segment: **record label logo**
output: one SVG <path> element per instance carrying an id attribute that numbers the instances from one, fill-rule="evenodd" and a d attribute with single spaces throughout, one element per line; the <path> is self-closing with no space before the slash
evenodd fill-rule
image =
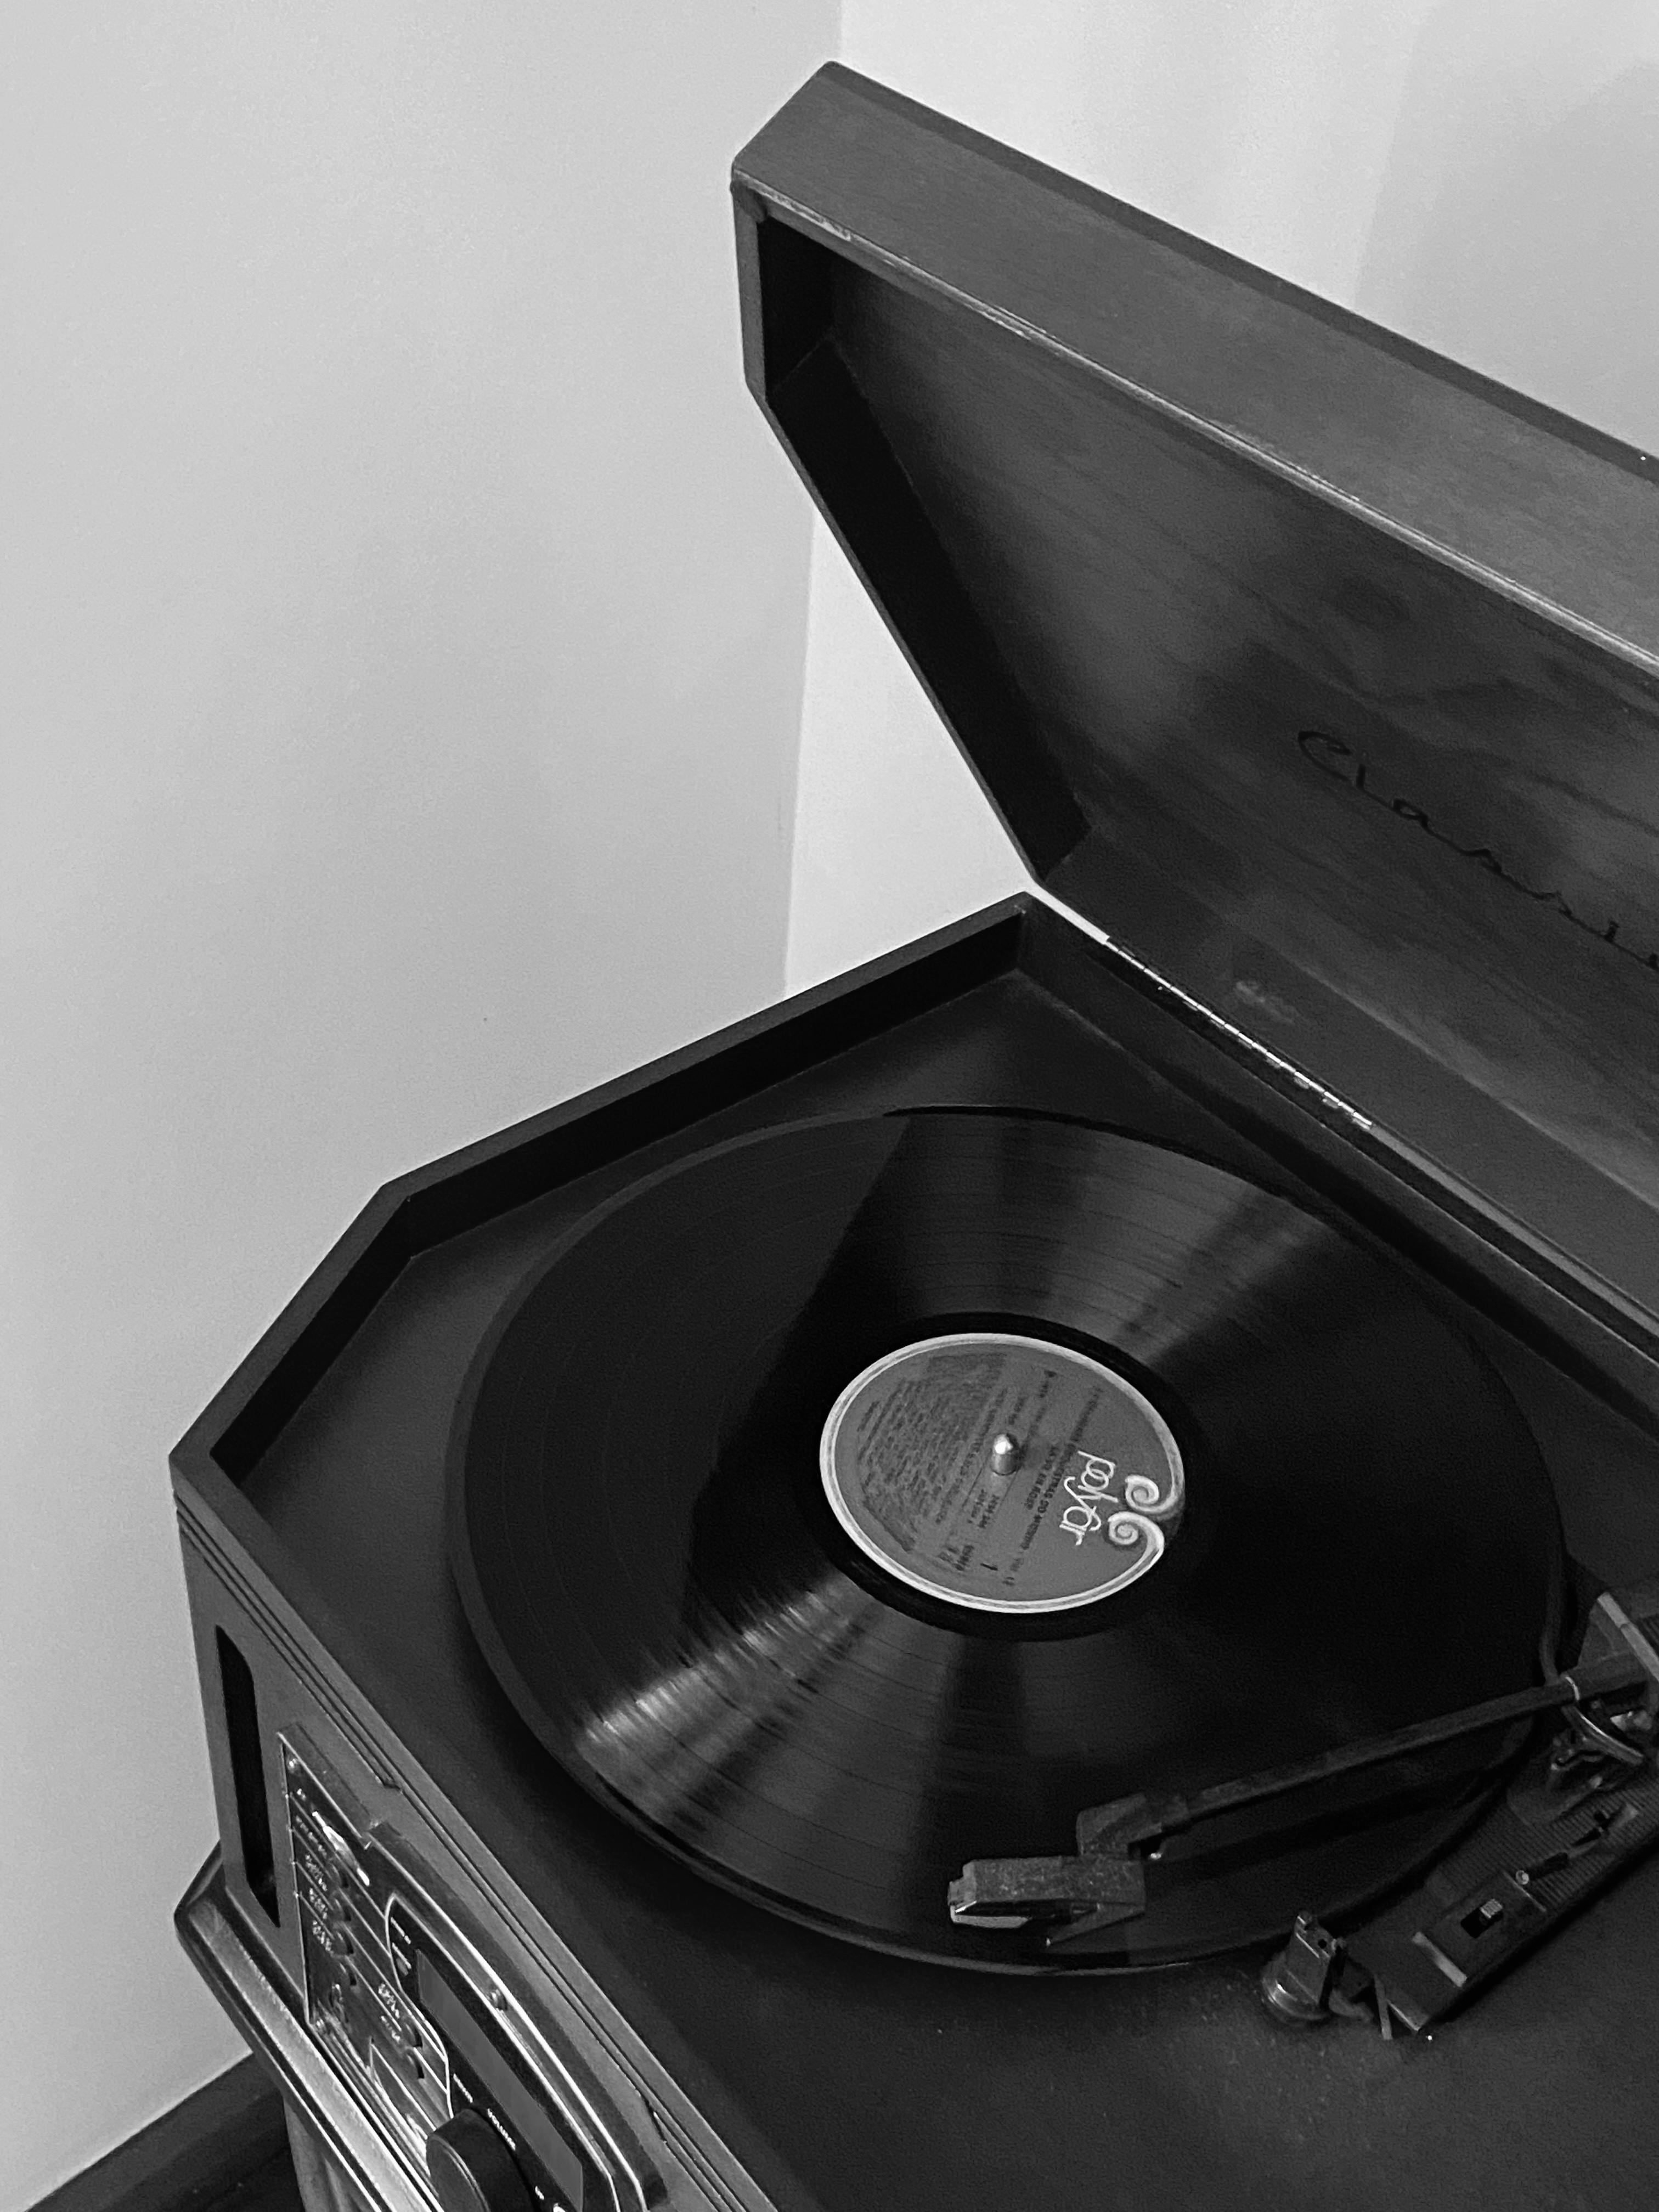
<path id="1" fill-rule="evenodd" d="M 911 1588 L 970 1609 L 1011 1613 L 1050 1613 L 1083 1606 L 1127 1586 L 1158 1564 L 1179 1520 L 1184 1495 L 1182 1454 L 1164 1420 L 1135 1385 L 1085 1354 L 1035 1337 L 970 1331 L 922 1340 L 885 1356 L 858 1374 L 838 1397 L 823 1429 L 819 1462 L 826 1494 L 841 1525 L 869 1558 Z"/>

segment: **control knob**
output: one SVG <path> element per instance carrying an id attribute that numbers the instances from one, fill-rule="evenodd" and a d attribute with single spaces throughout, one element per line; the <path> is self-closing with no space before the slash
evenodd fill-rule
<path id="1" fill-rule="evenodd" d="M 461 2112 L 444 2123 L 428 2136 L 426 2151 L 428 2171 L 443 2212 L 534 2212 L 530 2193 L 518 2166 L 498 2135 L 477 2112 Z"/>

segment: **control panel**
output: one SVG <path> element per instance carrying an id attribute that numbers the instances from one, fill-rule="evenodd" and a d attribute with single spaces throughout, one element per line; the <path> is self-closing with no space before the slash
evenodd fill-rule
<path id="1" fill-rule="evenodd" d="M 404 1848 L 370 1829 L 348 1790 L 308 1745 L 283 1741 L 283 1777 L 303 1944 L 307 2025 L 429 2195 L 447 2212 L 646 2212 L 662 2193 L 644 2160 L 628 2148 L 535 2017 L 491 1964 L 434 1880 Z"/>

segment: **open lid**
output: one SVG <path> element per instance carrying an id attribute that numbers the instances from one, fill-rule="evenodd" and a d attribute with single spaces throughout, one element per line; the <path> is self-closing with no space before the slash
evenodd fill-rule
<path id="1" fill-rule="evenodd" d="M 738 156 L 733 171 L 749 384 L 1038 881 L 1128 955 L 1279 1064 L 1327 1091 L 1590 1296 L 1611 1323 L 1651 1348 L 1659 1322 L 1659 477 L 1654 461 L 918 106 L 835 65 L 814 76 Z"/>

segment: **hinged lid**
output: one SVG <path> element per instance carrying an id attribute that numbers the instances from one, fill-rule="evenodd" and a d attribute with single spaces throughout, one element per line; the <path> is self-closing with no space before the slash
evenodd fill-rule
<path id="1" fill-rule="evenodd" d="M 738 156 L 734 173 L 750 384 L 1039 882 L 1179 992 L 1376 1123 L 1378 1132 L 1569 1272 L 1628 1333 L 1659 1330 L 1659 483 L 1653 461 L 836 68 L 817 75 Z"/>

